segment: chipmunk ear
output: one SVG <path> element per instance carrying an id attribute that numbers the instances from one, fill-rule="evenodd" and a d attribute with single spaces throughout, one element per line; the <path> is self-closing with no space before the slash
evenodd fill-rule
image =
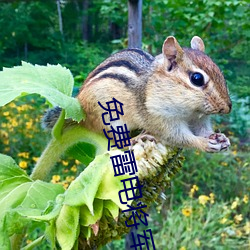
<path id="1" fill-rule="evenodd" d="M 194 49 L 199 50 L 203 52 L 205 51 L 205 46 L 203 41 L 200 37 L 196 36 L 194 36 L 191 41 L 191 48 Z"/>
<path id="2" fill-rule="evenodd" d="M 173 61 L 177 61 L 181 60 L 184 52 L 183 51 L 176 39 L 175 37 L 171 36 L 170 36 L 164 41 L 163 45 L 162 50 L 163 55 L 171 62 Z"/>

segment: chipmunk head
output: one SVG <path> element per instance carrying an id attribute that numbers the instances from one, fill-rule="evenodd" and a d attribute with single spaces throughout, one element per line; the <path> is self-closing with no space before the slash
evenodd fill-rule
<path id="1" fill-rule="evenodd" d="M 175 37 L 171 36 L 165 40 L 162 49 L 162 53 L 161 60 L 163 67 L 161 70 L 168 78 L 173 78 L 175 83 L 181 85 L 182 89 L 185 88 L 184 95 L 193 102 L 196 110 L 206 114 L 219 113 L 223 113 L 225 114 L 230 112 L 232 106 L 227 87 L 224 77 L 217 65 L 204 53 L 205 47 L 202 39 L 198 36 L 194 36 L 191 41 L 191 48 L 181 48 Z"/>

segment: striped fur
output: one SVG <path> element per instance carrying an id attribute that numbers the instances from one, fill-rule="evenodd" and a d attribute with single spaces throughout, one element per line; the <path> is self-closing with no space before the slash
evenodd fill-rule
<path id="1" fill-rule="evenodd" d="M 203 52 L 205 48 L 203 41 L 198 37 L 193 38 L 191 44 L 192 48 L 181 48 L 177 41 L 174 37 L 168 37 L 163 44 L 163 53 L 155 58 L 146 52 L 139 49 L 129 49 L 123 50 L 112 55 L 94 69 L 89 75 L 85 81 L 83 86 L 79 93 L 78 98 L 86 113 L 87 118 L 83 125 L 94 131 L 101 132 L 105 127 L 102 121 L 102 115 L 103 111 L 98 104 L 98 102 L 105 106 L 106 102 L 111 101 L 113 97 L 123 104 L 124 115 L 120 119 L 115 125 L 126 124 L 129 130 L 140 129 L 147 131 L 161 141 L 166 144 L 182 147 L 195 147 L 208 152 L 215 152 L 229 146 L 228 142 L 223 136 L 223 142 L 210 142 L 208 138 L 213 132 L 212 128 L 208 115 L 215 113 L 229 113 L 231 109 L 231 104 L 225 80 L 217 65 Z M 190 79 L 190 74 L 195 72 L 200 72 L 204 77 L 205 84 L 202 86 L 195 86 Z M 222 145 L 226 140 L 227 142 L 224 146 Z"/>
<path id="2" fill-rule="evenodd" d="M 104 78 L 109 78 L 118 80 L 126 84 L 132 83 L 134 78 L 139 76 L 150 70 L 152 62 L 154 61 L 154 57 L 149 54 L 148 53 L 138 49 L 127 49 L 116 53 L 107 59 L 97 67 L 93 71 L 87 78 L 85 82 L 86 85 L 93 81 L 98 81 Z"/>

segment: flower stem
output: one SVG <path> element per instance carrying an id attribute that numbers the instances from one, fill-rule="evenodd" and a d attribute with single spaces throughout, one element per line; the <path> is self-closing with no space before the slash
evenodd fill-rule
<path id="1" fill-rule="evenodd" d="M 70 147 L 79 142 L 83 142 L 93 144 L 96 148 L 96 155 L 102 154 L 107 151 L 107 139 L 101 135 L 91 131 L 79 125 L 75 125 L 77 126 L 72 126 L 64 130 L 62 135 L 58 138 L 52 138 L 44 151 L 38 161 L 30 177 L 34 180 L 40 179 L 41 180 L 45 180 L 48 178 L 49 174 L 63 153 Z"/>

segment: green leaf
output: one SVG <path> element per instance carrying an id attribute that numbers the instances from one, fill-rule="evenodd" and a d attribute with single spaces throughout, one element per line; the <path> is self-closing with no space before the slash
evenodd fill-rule
<path id="1" fill-rule="evenodd" d="M 17 66 L 13 68 L 4 68 L 2 72 L 0 72 L 0 106 L 5 105 L 19 96 L 36 93 L 46 98 L 48 102 L 55 106 L 59 106 L 65 110 L 66 114 L 66 118 L 71 118 L 74 120 L 78 121 L 78 122 L 84 118 L 83 110 L 80 104 L 76 98 L 71 97 L 73 89 L 74 80 L 70 71 L 64 67 L 60 65 L 49 65 L 45 66 L 33 65 L 22 61 L 22 66 Z"/>
<path id="2" fill-rule="evenodd" d="M 9 245 L 9 237 L 15 233 L 22 233 L 23 228 L 27 226 L 31 221 L 36 219 L 35 216 L 40 216 L 45 212 L 51 215 L 48 219 L 55 219 L 59 213 L 62 205 L 63 199 L 57 198 L 58 194 L 64 193 L 64 188 L 60 185 L 50 183 L 46 183 L 39 180 L 32 182 L 30 178 L 26 174 L 26 173 L 19 168 L 12 158 L 4 155 L 0 155 L 1 164 L 0 165 L 0 202 L 1 206 L 0 215 L 0 249 L 8 249 Z"/>
<path id="3" fill-rule="evenodd" d="M 9 250 L 11 249 L 10 245 L 10 241 L 8 237 L 8 234 L 4 231 L 2 229 L 0 224 L 0 249 L 3 250 Z"/>
<path id="4" fill-rule="evenodd" d="M 93 215 L 93 202 L 100 184 L 106 173 L 107 168 L 111 167 L 110 164 L 110 160 L 109 155 L 106 153 L 96 157 L 94 161 L 90 163 L 90 165 L 72 182 L 68 188 L 65 193 L 65 199 L 64 203 L 71 206 L 78 206 L 87 205 L 87 206 Z"/>
<path id="5" fill-rule="evenodd" d="M 48 212 L 46 207 L 45 211 L 41 214 L 43 215 L 27 215 L 26 213 L 26 217 L 27 216 L 31 219 L 38 221 L 44 221 L 49 222 L 55 219 L 56 219 L 60 212 L 63 205 L 64 204 L 55 203 L 52 205 L 53 204 L 49 204 L 49 206 L 53 206 L 51 210 L 51 211 Z M 25 214 L 20 211 L 19 212 L 24 215 Z"/>
<path id="6" fill-rule="evenodd" d="M 2 232 L 6 233 L 6 237 L 8 238 L 10 236 L 14 234 L 21 234 L 23 230 L 23 228 L 29 224 L 30 222 L 27 218 L 23 217 L 20 216 L 20 214 L 13 210 L 8 210 L 10 211 L 6 211 L 2 226 L 3 226 L 0 230 L 2 229 Z"/>
<path id="7" fill-rule="evenodd" d="M 103 200 L 95 199 L 93 205 L 93 210 L 94 210 L 93 214 L 92 214 L 86 205 L 82 206 L 81 205 L 80 212 L 80 225 L 83 226 L 87 226 L 95 224 L 102 216 L 103 212 Z"/>
<path id="8" fill-rule="evenodd" d="M 50 242 L 51 246 L 51 249 L 56 249 L 55 244 L 56 246 L 56 230 L 55 221 L 51 221 L 46 227 L 45 234 L 46 239 Z"/>
<path id="9" fill-rule="evenodd" d="M 120 181 L 129 177 L 129 175 L 114 176 L 114 171 L 111 162 L 109 162 L 105 167 L 105 174 L 102 179 L 95 197 L 100 199 L 113 201 L 116 205 L 122 209 L 122 210 L 127 208 L 127 206 L 121 203 L 119 197 L 118 192 L 124 188 L 122 182 Z M 112 155 L 113 154 L 121 154 L 122 152 L 118 150 L 117 151 L 113 151 Z M 123 191 L 122 196 L 123 200 L 127 200 L 123 197 L 125 197 L 125 193 Z M 132 202 L 131 200 L 126 203 L 131 204 Z"/>
<path id="10" fill-rule="evenodd" d="M 9 193 L 18 186 L 22 184 L 23 183 L 27 182 L 31 182 L 30 178 L 29 178 L 25 176 L 19 176 L 15 177 L 9 178 L 5 180 L 1 180 L 0 183 L 0 200 L 5 197 Z"/>
<path id="11" fill-rule="evenodd" d="M 78 236 L 79 232 L 79 220 L 80 208 L 78 207 L 74 207 L 66 205 L 64 205 L 61 211 L 59 216 L 56 221 L 56 237 L 62 249 L 67 250 L 71 250 L 73 247 Z"/>
<path id="12" fill-rule="evenodd" d="M 25 196 L 32 182 L 27 182 L 29 183 L 24 183 L 20 185 L 14 189 L 8 194 L 3 198 L 0 201 L 1 205 L 0 216 L 0 240 L 1 246 L 0 244 L 1 249 L 8 249 L 9 241 L 9 236 L 13 234 L 13 226 L 14 228 L 14 232 L 20 232 L 20 230 L 24 225 L 28 223 L 26 219 L 25 221 L 22 217 L 18 216 L 15 216 L 18 214 L 14 213 L 15 214 L 11 213 L 12 208 L 16 207 L 21 203 Z"/>
<path id="13" fill-rule="evenodd" d="M 32 184 L 32 182 L 27 182 L 29 183 L 24 183 L 20 185 L 15 188 L 4 197 L 0 200 L 1 205 L 0 216 L 0 221 L 3 220 L 5 214 L 7 210 L 14 208 L 15 208 L 21 204 L 25 197 L 28 191 Z"/>
<path id="14" fill-rule="evenodd" d="M 119 176 L 115 177 L 109 154 L 105 152 L 105 154 L 97 156 L 89 165 L 71 184 L 68 189 L 65 193 L 65 197 L 64 204 L 72 206 L 81 206 L 86 205 L 92 214 L 94 216 L 93 205 L 94 199 L 97 198 L 103 200 L 109 200 L 113 201 L 116 205 L 122 209 L 126 209 L 126 205 L 121 204 L 119 199 L 118 192 L 124 187 L 120 180 L 127 178 L 128 175 Z M 119 150 L 116 152 L 121 153 Z M 130 204 L 132 201 L 127 203 Z"/>
<path id="15" fill-rule="evenodd" d="M 20 249 L 23 250 L 30 250 L 35 249 L 35 247 L 39 246 L 44 240 L 45 236 L 44 238 L 44 235 L 40 236 L 40 237 L 33 241 L 29 244 L 22 248 Z"/>
<path id="16" fill-rule="evenodd" d="M 114 219 L 116 219 L 118 217 L 119 213 L 119 207 L 113 202 L 109 200 L 104 200 L 103 207 L 109 210 L 109 211 Z"/>
<path id="17" fill-rule="evenodd" d="M 83 238 L 89 239 L 90 238 L 92 233 L 92 229 L 89 227 L 85 227 L 81 226 L 80 229 L 81 235 L 83 235 Z"/>
<path id="18" fill-rule="evenodd" d="M 64 189 L 60 185 L 56 185 L 51 183 L 44 183 L 40 181 L 33 182 L 25 183 L 17 187 L 13 190 L 4 198 L 0 201 L 2 205 L 0 213 L 0 222 L 2 226 L 2 231 L 7 231 L 9 236 L 20 231 L 25 225 L 29 223 L 29 219 L 33 220 L 37 220 L 40 218 L 35 218 L 41 216 L 43 212 L 46 208 L 49 201 L 54 200 L 58 194 L 64 192 Z M 62 207 L 58 205 L 50 214 L 50 218 L 48 215 L 46 220 L 55 219 L 59 213 L 61 208 Z M 42 219 L 45 220 L 45 218 Z"/>
<path id="19" fill-rule="evenodd" d="M 96 152 L 96 148 L 91 144 L 83 142 L 78 142 L 80 143 L 75 144 L 67 150 L 66 154 L 67 154 L 75 159 L 76 159 L 85 164 L 86 165 L 87 165 L 91 162 L 92 162 L 95 156 Z"/>
<path id="20" fill-rule="evenodd" d="M 35 209 L 41 212 L 47 207 L 47 203 L 51 200 L 55 200 L 56 196 L 59 194 L 64 193 L 64 189 L 61 185 L 50 183 L 43 182 L 39 180 L 38 180 L 34 182 L 33 182 L 28 191 L 26 196 L 20 205 L 20 208 L 24 208 L 28 213 L 28 209 Z"/>
<path id="21" fill-rule="evenodd" d="M 6 155 L 0 154 L 0 181 L 3 180 L 5 180 L 9 178 L 20 176 L 25 176 L 28 178 L 27 174 L 20 168 L 12 158 Z M 1 188 L 0 190 L 2 191 Z"/>

